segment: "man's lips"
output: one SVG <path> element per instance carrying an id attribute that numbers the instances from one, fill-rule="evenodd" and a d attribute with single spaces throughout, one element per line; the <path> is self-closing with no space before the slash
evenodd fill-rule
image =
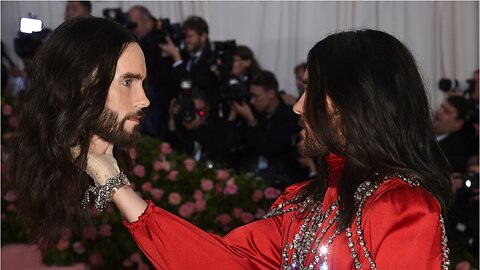
<path id="1" fill-rule="evenodd" d="M 132 116 L 127 118 L 127 120 L 139 123 L 143 117 L 140 115 L 135 115 L 137 116 Z"/>

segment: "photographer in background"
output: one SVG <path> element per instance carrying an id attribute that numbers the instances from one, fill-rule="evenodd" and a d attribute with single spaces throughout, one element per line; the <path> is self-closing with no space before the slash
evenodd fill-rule
<path id="1" fill-rule="evenodd" d="M 277 188 L 282 189 L 289 185 L 294 177 L 298 172 L 298 165 L 294 157 L 295 147 L 295 142 L 294 138 L 298 135 L 300 128 L 298 124 L 298 117 L 293 112 L 292 107 L 286 105 L 279 96 L 278 86 L 278 82 L 274 74 L 269 71 L 261 71 L 252 79 L 250 87 L 250 97 L 249 101 L 255 110 L 252 110 L 247 102 L 239 103 L 233 101 L 229 121 L 235 121 L 240 116 L 247 124 L 244 129 L 244 158 L 242 163 L 242 169 L 246 171 L 252 172 L 256 175 L 268 180 Z"/>
<path id="2" fill-rule="evenodd" d="M 219 79 L 212 70 L 209 61 L 212 53 L 209 42 L 209 28 L 207 22 L 202 18 L 198 16 L 190 16 L 183 22 L 182 27 L 185 37 L 184 42 L 185 48 L 181 52 L 169 37 L 166 43 L 159 45 L 165 53 L 169 54 L 174 59 L 173 70 L 173 74 L 177 81 L 190 80 L 192 84 L 192 87 L 202 89 L 206 92 L 207 97 L 210 107 L 211 117 L 218 117 L 218 105 L 220 101 L 219 88 Z"/>
<path id="3" fill-rule="evenodd" d="M 68 1 L 66 7 L 64 17 L 65 21 L 77 17 L 86 17 L 91 16 L 91 12 L 92 8 L 91 1 Z"/>
<path id="4" fill-rule="evenodd" d="M 244 45 L 238 45 L 235 49 L 233 56 L 233 62 L 231 71 L 232 75 L 244 82 L 248 88 L 252 79 L 256 74 L 262 70 L 260 65 L 257 60 L 252 50 L 248 47 Z"/>
<path id="5" fill-rule="evenodd" d="M 168 132 L 168 109 L 170 100 L 178 95 L 179 87 L 177 81 L 172 78 L 172 66 L 173 62 L 172 58 L 167 55 L 163 54 L 159 46 L 162 34 L 155 26 L 157 21 L 145 6 L 137 5 L 129 9 L 127 27 L 131 28 L 132 32 L 137 39 L 145 57 L 147 69 L 147 76 L 145 84 L 145 88 L 146 94 L 151 103 L 149 107 L 146 111 L 146 115 L 141 127 L 142 134 L 165 140 Z"/>
<path id="6" fill-rule="evenodd" d="M 465 174 L 455 173 L 453 177 L 453 184 L 455 195 L 455 201 L 447 217 L 448 225 L 447 230 L 449 239 L 453 240 L 448 244 L 454 254 L 462 254 L 466 251 L 474 256 L 478 256 L 479 248 L 479 189 L 479 156 L 476 154 L 469 158 L 466 167 Z M 478 265 L 478 257 L 476 259 Z"/>
<path id="7" fill-rule="evenodd" d="M 167 141 L 176 149 L 189 155 L 192 155 L 196 161 L 211 161 L 232 167 L 230 153 L 232 143 L 232 139 L 237 133 L 231 125 L 227 121 L 220 119 L 211 117 L 208 99 L 203 91 L 195 89 L 182 89 L 182 93 L 178 99 L 172 99 L 169 109 L 169 134 Z"/>
<path id="8" fill-rule="evenodd" d="M 434 117 L 433 125 L 433 129 L 437 137 L 437 140 L 443 152 L 447 158 L 454 172 L 464 173 L 465 169 L 465 165 L 470 156 L 478 152 L 476 140 L 473 128 L 469 123 L 469 116 L 470 108 L 468 100 L 461 96 L 450 96 L 441 105 L 437 110 Z"/>

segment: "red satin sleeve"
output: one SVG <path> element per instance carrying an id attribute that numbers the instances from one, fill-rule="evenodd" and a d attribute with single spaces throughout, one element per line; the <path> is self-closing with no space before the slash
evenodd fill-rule
<path id="1" fill-rule="evenodd" d="M 389 190 L 379 191 L 378 195 L 364 207 L 364 227 L 365 241 L 371 252 L 378 269 L 388 270 L 392 269 L 413 269 L 417 270 L 428 269 L 440 269 L 441 257 L 441 230 L 439 218 L 441 212 L 439 204 L 433 196 L 422 188 L 409 186 L 400 180 L 393 180 L 397 183 L 390 186 Z M 368 261 L 364 260 L 361 265 L 368 266 Z M 363 254 L 359 257 L 364 258 L 363 251 L 359 251 Z"/>
<path id="2" fill-rule="evenodd" d="M 280 264 L 281 239 L 280 235 L 281 217 L 267 219 L 256 221 L 236 229 L 223 238 L 206 232 L 178 217 L 156 206 L 150 200 L 145 211 L 136 222 L 130 223 L 123 219 L 123 223 L 133 237 L 139 247 L 149 259 L 156 269 L 268 269 L 278 269 Z"/>
<path id="3" fill-rule="evenodd" d="M 193 269 L 276 269 L 280 268 L 284 226 L 283 219 L 290 215 L 281 215 L 266 219 L 259 220 L 235 229 L 223 238 L 206 232 L 178 217 L 156 206 L 149 200 L 146 209 L 136 222 L 129 223 L 123 219 L 123 224 L 127 228 L 139 247 L 149 259 L 156 269 Z M 289 187 L 276 201 L 272 207 L 292 198 L 305 183 L 300 183 Z"/>

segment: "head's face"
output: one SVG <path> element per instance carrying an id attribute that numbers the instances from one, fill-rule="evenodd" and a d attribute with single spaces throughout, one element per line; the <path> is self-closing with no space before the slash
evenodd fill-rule
<path id="1" fill-rule="evenodd" d="M 120 147 L 124 146 L 128 147 L 132 145 L 139 136 L 138 131 L 138 126 L 143 115 L 142 109 L 149 106 L 149 101 L 145 95 L 142 83 L 146 76 L 146 69 L 144 56 L 142 51 L 137 43 L 128 43 L 119 58 L 117 64 L 114 77 L 109 88 L 105 108 L 99 120 L 95 133 L 104 139 Z"/>
<path id="2" fill-rule="evenodd" d="M 440 108 L 436 111 L 433 123 L 433 129 L 436 135 L 441 135 L 457 131 L 462 128 L 464 124 L 464 120 L 458 118 L 457 109 L 447 101 L 446 101 L 441 104 Z"/>
<path id="3" fill-rule="evenodd" d="M 64 16 L 65 21 L 71 19 L 75 17 L 86 17 L 90 15 L 90 13 L 87 8 L 82 5 L 79 1 L 68 1 L 67 4 Z"/>
<path id="4" fill-rule="evenodd" d="M 134 28 L 133 33 L 138 40 L 140 40 L 144 39 L 147 34 L 153 30 L 154 24 L 152 20 L 138 8 L 133 8 L 129 10 L 128 14 L 128 18 L 129 20 L 137 25 L 135 29 Z"/>
<path id="5" fill-rule="evenodd" d="M 235 76 L 240 77 L 244 76 L 247 72 L 251 64 L 251 60 L 249 59 L 243 60 L 245 59 L 243 59 L 237 55 L 234 55 L 233 58 L 232 72 Z"/>
<path id="6" fill-rule="evenodd" d="M 304 85 L 303 93 L 293 108 L 294 112 L 300 116 L 300 124 L 303 128 L 300 133 L 300 141 L 297 146 L 299 153 L 304 156 L 310 157 L 323 156 L 329 152 L 327 147 L 325 145 L 319 138 L 312 129 L 310 125 L 305 121 L 306 105 L 306 100 L 308 93 L 308 86 L 309 76 L 307 71 L 305 71 L 302 81 L 302 85 Z M 334 105 L 330 97 L 326 95 L 326 104 L 328 115 L 325 115 L 325 117 L 332 117 L 332 123 L 337 127 L 337 131 L 336 131 L 339 136 L 342 136 L 339 128 L 340 124 L 340 119 L 339 114 Z"/>
<path id="7" fill-rule="evenodd" d="M 204 49 L 205 46 L 208 39 L 208 37 L 207 33 L 198 34 L 194 29 L 186 29 L 184 30 L 185 38 L 185 49 L 190 53 L 195 53 L 200 51 Z"/>

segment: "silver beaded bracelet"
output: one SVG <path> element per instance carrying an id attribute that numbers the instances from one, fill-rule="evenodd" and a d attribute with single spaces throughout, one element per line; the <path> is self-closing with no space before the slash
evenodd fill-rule
<path id="1" fill-rule="evenodd" d="M 111 202 L 114 194 L 118 189 L 126 185 L 130 185 L 126 175 L 121 172 L 114 177 L 108 179 L 105 185 L 96 187 L 94 186 L 89 186 L 85 192 L 83 198 L 81 202 L 81 206 L 84 210 L 91 201 L 90 196 L 90 192 L 94 197 L 94 206 L 99 212 L 103 212 L 109 202 Z"/>

